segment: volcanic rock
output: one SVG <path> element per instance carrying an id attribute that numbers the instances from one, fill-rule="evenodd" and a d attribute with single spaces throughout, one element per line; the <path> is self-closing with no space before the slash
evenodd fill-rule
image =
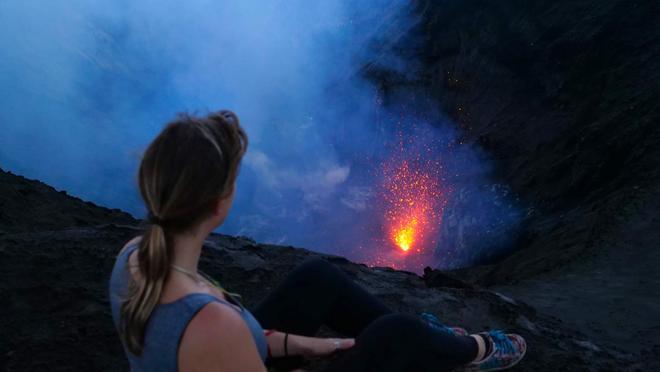
<path id="1" fill-rule="evenodd" d="M 107 292 L 109 278 L 116 254 L 128 240 L 142 232 L 140 223 L 119 212 L 102 208 L 62 194 L 38 181 L 31 181 L 3 171 L 0 175 L 3 192 L 13 196 L 11 203 L 5 199 L 3 212 L 8 216 L 20 215 L 9 227 L 2 224 L 0 238 L 0 298 L 4 299 L 0 311 L 0 362 L 0 369 L 8 371 L 43 370 L 61 371 L 78 370 L 127 370 L 127 362 L 112 322 Z M 605 346 L 574 329 L 564 326 L 560 320 L 540 313 L 518 300 L 453 279 L 447 279 L 431 270 L 422 278 L 413 273 L 384 268 L 371 268 L 336 256 L 322 255 L 298 248 L 259 244 L 248 238 L 212 234 L 207 241 L 200 264 L 201 269 L 219 280 L 227 289 L 240 293 L 247 307 L 252 308 L 297 265 L 309 257 L 321 256 L 338 266 L 354 280 L 381 299 L 394 310 L 406 313 L 432 312 L 450 324 L 463 325 L 473 332 L 497 327 L 524 334 L 529 343 L 529 355 L 517 369 L 538 371 L 622 369 L 633 362 L 630 355 Z M 49 218 L 39 214 L 44 200 L 49 200 Z M 311 361 L 307 367 L 313 369 L 322 365 L 324 360 Z"/>

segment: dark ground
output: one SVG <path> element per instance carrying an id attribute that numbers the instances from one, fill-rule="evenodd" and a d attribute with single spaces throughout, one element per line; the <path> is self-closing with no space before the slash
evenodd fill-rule
<path id="1" fill-rule="evenodd" d="M 433 311 L 450 323 L 463 324 L 472 330 L 499 326 L 520 332 L 530 341 L 529 355 L 517 370 L 660 370 L 660 223 L 656 214 L 660 205 L 660 26 L 660 1 L 554 1 L 418 0 L 419 12 L 423 17 L 419 27 L 390 45 L 417 67 L 405 75 L 382 69 L 376 61 L 365 69 L 387 97 L 414 96 L 437 107 L 464 130 L 466 142 L 481 145 L 494 160 L 493 178 L 511 187 L 529 209 L 513 253 L 505 257 L 493 257 L 482 265 L 453 272 L 454 280 L 436 271 L 433 281 L 451 287 L 429 288 L 423 279 L 410 273 L 368 268 L 337 258 L 330 258 L 392 306 L 404 312 Z M 0 370 L 123 370 L 127 367 L 111 324 L 105 285 L 114 256 L 126 240 L 138 233 L 139 222 L 121 211 L 111 211 L 64 195 L 47 186 L 2 172 L 0 176 L 0 336 Z M 260 245 L 245 239 L 216 236 L 212 237 L 219 250 L 208 249 L 203 265 L 231 289 L 243 293 L 249 305 L 253 305 L 288 268 L 313 253 L 298 249 Z"/>
<path id="2" fill-rule="evenodd" d="M 112 323 L 107 295 L 107 283 L 115 256 L 126 241 L 140 233 L 139 223 L 128 215 L 94 206 L 72 197 L 59 197 L 56 191 L 37 181 L 32 181 L 4 172 L 0 172 L 0 205 L 3 211 L 38 210 L 43 198 L 56 201 L 50 204 L 53 210 L 66 210 L 68 218 L 56 219 L 44 229 L 34 228 L 30 218 L 0 230 L 0 270 L 4 279 L 0 283 L 0 297 L 3 301 L 0 311 L 0 332 L 3 336 L 0 345 L 0 369 L 10 371 L 55 370 L 126 370 L 127 364 Z M 525 336 L 529 344 L 529 356 L 519 365 L 518 370 L 550 371 L 563 370 L 635 370 L 643 364 L 632 355 L 602 344 L 576 329 L 566 326 L 558 319 L 548 316 L 521 302 L 449 277 L 438 271 L 430 271 L 423 278 L 411 273 L 355 264 L 339 257 L 322 255 L 346 271 L 353 278 L 396 310 L 407 313 L 433 312 L 450 324 L 461 324 L 474 331 L 492 328 L 502 328 L 516 331 Z M 229 290 L 241 293 L 247 307 L 252 307 L 296 265 L 306 258 L 317 254 L 303 249 L 259 244 L 246 238 L 212 235 L 204 252 L 201 264 L 202 269 L 219 280 Z M 71 222 L 106 217 L 108 224 L 91 225 Z M 21 197 L 15 197 L 24 189 L 40 190 Z M 321 361 L 313 361 L 309 367 L 318 366 Z"/>

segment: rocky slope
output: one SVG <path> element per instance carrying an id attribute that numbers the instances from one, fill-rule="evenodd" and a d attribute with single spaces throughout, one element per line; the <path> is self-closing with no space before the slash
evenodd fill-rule
<path id="1" fill-rule="evenodd" d="M 660 30 L 660 3 L 652 0 L 558 1 L 417 0 L 417 11 L 422 20 L 416 28 L 390 45 L 414 68 L 401 73 L 373 63 L 366 70 L 389 97 L 413 96 L 438 108 L 462 129 L 465 141 L 485 149 L 494 162 L 493 179 L 506 185 L 522 199 L 527 209 L 520 238 L 509 257 L 454 273 L 469 281 L 488 286 L 523 300 L 600 339 L 632 351 L 657 355 L 660 348 L 660 302 L 657 295 L 660 284 L 659 222 L 657 212 L 660 187 Z M 470 235 L 479 233 L 481 226 L 458 226 Z"/>
<path id="2" fill-rule="evenodd" d="M 22 216 L 21 223 L 0 224 L 0 298 L 4 299 L 0 311 L 0 369 L 10 371 L 43 370 L 125 370 L 127 365 L 112 324 L 107 296 L 107 283 L 116 253 L 127 240 L 141 232 L 139 222 L 117 211 L 111 211 L 62 194 L 39 182 L 0 172 L 0 183 L 3 189 L 0 205 L 4 214 Z M 558 370 L 634 370 L 636 365 L 633 356 L 602 344 L 521 302 L 448 276 L 438 271 L 427 271 L 423 278 L 412 273 L 355 264 L 337 256 L 322 256 L 337 265 L 396 310 L 408 313 L 433 312 L 451 324 L 461 324 L 475 331 L 493 327 L 511 329 L 524 335 L 529 340 L 530 354 L 517 370 L 553 371 Z M 203 269 L 220 280 L 227 288 L 242 293 L 247 307 L 252 307 L 294 266 L 315 253 L 303 249 L 259 244 L 247 238 L 213 235 L 208 240 L 201 264 Z M 43 200 L 50 200 L 50 220 L 40 214 Z M 324 361 L 312 361 L 310 367 L 319 366 Z M 31 190 L 16 198 L 20 190 Z"/>
<path id="3" fill-rule="evenodd" d="M 519 251 L 477 279 L 485 285 L 519 280 L 560 267 L 572 257 L 598 245 L 604 235 L 620 225 L 614 216 L 632 212 L 627 207 L 644 200 L 659 182 L 660 144 L 660 52 L 660 4 L 656 1 L 505 1 L 493 2 L 480 0 L 454 1 L 417 0 L 416 4 L 422 21 L 405 37 L 400 37 L 389 47 L 409 61 L 410 71 L 393 71 L 375 62 L 365 69 L 387 96 L 395 98 L 407 94 L 436 106 L 462 129 L 463 139 L 485 149 L 494 162 L 493 178 L 509 186 L 528 205 L 525 238 Z"/>

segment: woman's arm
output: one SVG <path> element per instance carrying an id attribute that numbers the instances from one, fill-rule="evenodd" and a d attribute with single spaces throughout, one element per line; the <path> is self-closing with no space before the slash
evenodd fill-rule
<path id="1" fill-rule="evenodd" d="M 339 350 L 348 349 L 354 345 L 354 339 L 350 338 L 326 338 L 310 337 L 299 335 L 289 334 L 288 338 L 284 332 L 275 331 L 266 336 L 271 356 L 276 357 L 280 357 L 285 355 L 285 337 L 286 337 L 287 353 L 286 354 L 290 356 L 297 355 L 309 357 L 316 356 L 323 356 L 331 354 Z"/>
<path id="2" fill-rule="evenodd" d="M 179 359 L 179 371 L 225 371 L 248 372 L 265 372 L 266 369 L 258 353 L 253 337 L 244 321 L 236 311 L 224 305 L 213 302 L 203 307 L 191 321 L 185 331 L 180 344 L 178 353 Z"/>

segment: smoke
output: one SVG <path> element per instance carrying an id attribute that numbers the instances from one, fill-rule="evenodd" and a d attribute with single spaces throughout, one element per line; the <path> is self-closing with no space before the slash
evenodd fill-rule
<path id="1" fill-rule="evenodd" d="M 146 214 L 134 182 L 141 153 L 166 122 L 182 111 L 199 113 L 228 107 L 238 114 L 250 138 L 250 147 L 241 169 L 234 209 L 220 232 L 250 236 L 255 240 L 300 246 L 369 260 L 369 256 L 358 252 L 377 230 L 378 216 L 374 216 L 379 181 L 378 165 L 390 157 L 389 145 L 408 116 L 408 107 L 384 107 L 376 87 L 362 76 L 364 66 L 369 62 L 405 74 L 412 68 L 388 49 L 417 24 L 409 2 L 400 0 L 338 0 L 314 2 L 298 0 L 175 1 L 171 0 L 41 2 L 43 1 L 0 1 L 0 124 L 0 166 L 46 183 L 102 205 L 125 210 L 140 218 Z M 434 135 L 445 144 L 454 143 L 456 135 L 437 113 L 427 113 L 427 125 L 435 126 Z M 477 158 L 465 161 L 480 171 L 473 177 L 459 169 L 463 184 L 480 185 L 487 181 L 486 160 Z M 439 156 L 455 156 L 443 148 Z"/>

